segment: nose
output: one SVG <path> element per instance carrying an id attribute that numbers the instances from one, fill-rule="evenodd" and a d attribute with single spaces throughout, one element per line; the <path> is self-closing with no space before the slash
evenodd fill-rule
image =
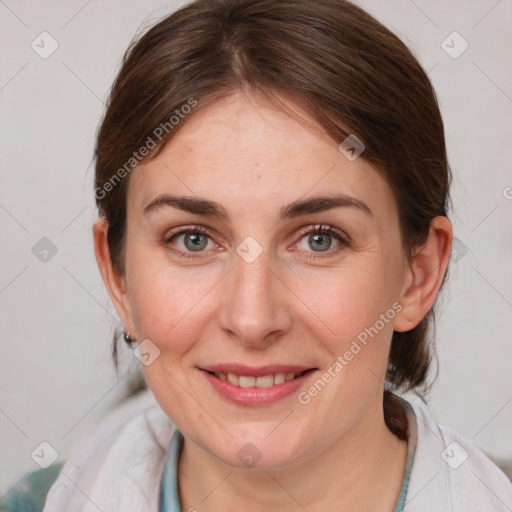
<path id="1" fill-rule="evenodd" d="M 217 313 L 220 326 L 240 343 L 251 348 L 264 349 L 277 340 L 290 329 L 292 322 L 292 316 L 289 302 L 291 294 L 276 271 L 271 268 L 271 262 L 268 252 L 264 251 L 255 261 L 249 262 L 237 254 L 233 258 L 233 267 L 224 281 Z"/>

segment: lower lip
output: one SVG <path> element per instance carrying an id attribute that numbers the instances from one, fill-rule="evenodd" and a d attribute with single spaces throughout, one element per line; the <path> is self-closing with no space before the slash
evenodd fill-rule
<path id="1" fill-rule="evenodd" d="M 221 380 L 213 375 L 204 370 L 201 370 L 212 387 L 221 395 L 236 404 L 254 406 L 271 404 L 297 391 L 316 370 L 308 370 L 299 377 L 271 387 L 265 388 L 259 388 L 255 387 L 247 388 L 243 388 L 232 384 L 228 381 Z"/>

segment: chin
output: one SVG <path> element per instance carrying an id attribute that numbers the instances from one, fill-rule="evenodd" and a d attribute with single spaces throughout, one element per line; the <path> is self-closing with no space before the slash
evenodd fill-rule
<path id="1" fill-rule="evenodd" d="M 228 465 L 237 469 L 276 470 L 283 470 L 294 466 L 302 452 L 299 448 L 305 444 L 296 438 L 296 433 L 288 435 L 283 432 L 278 436 L 270 432 L 277 427 L 275 422 L 271 425 L 260 426 L 257 430 L 248 431 L 244 428 L 244 434 L 228 436 L 229 445 L 224 440 L 220 446 L 208 445 L 208 451 Z"/>

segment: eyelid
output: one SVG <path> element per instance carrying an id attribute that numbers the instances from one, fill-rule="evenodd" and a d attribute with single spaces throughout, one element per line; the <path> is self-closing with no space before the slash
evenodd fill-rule
<path id="1" fill-rule="evenodd" d="M 315 232 L 322 233 L 332 234 L 336 235 L 346 243 L 348 244 L 352 241 L 349 235 L 331 225 L 325 224 L 317 224 L 313 226 L 310 225 L 300 229 L 298 233 L 299 237 L 301 238 L 308 234 L 317 233 Z"/>
<path id="2" fill-rule="evenodd" d="M 197 225 L 189 225 L 191 226 L 186 226 L 172 229 L 167 231 L 164 237 L 163 242 L 167 243 L 175 236 L 190 233 L 198 233 L 210 236 L 211 234 L 211 230 L 203 226 Z"/>

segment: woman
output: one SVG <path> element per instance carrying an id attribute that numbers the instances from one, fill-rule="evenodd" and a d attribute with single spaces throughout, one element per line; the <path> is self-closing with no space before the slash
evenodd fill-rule
<path id="1" fill-rule="evenodd" d="M 421 400 L 398 398 L 399 391 L 425 392 L 432 350 L 429 334 L 435 300 L 445 280 L 453 233 L 447 215 L 449 175 L 442 121 L 432 87 L 424 71 L 402 42 L 363 10 L 346 1 L 280 0 L 197 0 L 162 20 L 130 46 L 116 79 L 97 138 L 95 195 L 100 215 L 93 229 L 96 258 L 105 284 L 125 328 L 124 338 L 140 361 L 150 391 L 136 396 L 104 421 L 87 445 L 67 461 L 47 496 L 44 511 L 110 511 L 249 510 L 504 511 L 512 508 L 512 487 L 505 475 L 464 438 L 435 422 Z"/>

